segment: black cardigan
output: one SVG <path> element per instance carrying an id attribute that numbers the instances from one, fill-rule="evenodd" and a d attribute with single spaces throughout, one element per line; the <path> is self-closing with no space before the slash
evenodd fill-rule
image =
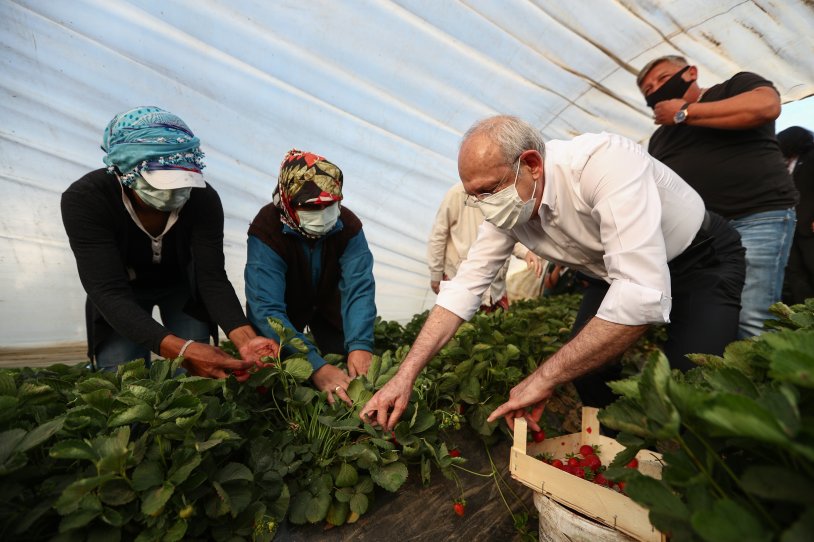
<path id="1" fill-rule="evenodd" d="M 63 223 L 76 259 L 81 282 L 88 295 L 87 309 L 89 356 L 93 358 L 96 347 L 114 331 L 158 354 L 161 342 L 170 332 L 153 319 L 151 315 L 137 304 L 127 270 L 128 250 L 131 242 L 145 241 L 145 250 L 149 250 L 149 241 L 135 237 L 147 235 L 137 229 L 122 200 L 121 187 L 117 178 L 101 169 L 89 173 L 71 185 L 62 195 L 61 208 Z M 192 297 L 184 310 L 192 316 L 209 323 L 216 333 L 216 323 L 228 334 L 236 328 L 248 324 L 237 297 L 224 269 L 223 236 L 224 217 L 220 200 L 215 190 L 207 184 L 206 189 L 192 189 L 191 197 L 179 213 L 178 220 L 164 237 L 166 244 L 171 235 L 177 249 L 174 255 L 163 254 L 161 258 L 176 257 L 178 269 L 185 272 Z M 168 287 L 179 282 L 174 276 Z"/>

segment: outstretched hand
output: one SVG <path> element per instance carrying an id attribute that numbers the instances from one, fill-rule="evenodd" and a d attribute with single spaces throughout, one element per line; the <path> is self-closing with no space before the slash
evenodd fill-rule
<path id="1" fill-rule="evenodd" d="M 272 339 L 260 336 L 257 336 L 242 344 L 239 349 L 240 354 L 243 360 L 251 362 L 259 366 L 262 366 L 261 358 L 266 357 L 277 357 L 279 352 L 279 343 Z"/>
<path id="2" fill-rule="evenodd" d="M 360 413 L 360 417 L 363 421 L 390 431 L 394 428 L 407 406 L 412 392 L 413 382 L 406 377 L 401 377 L 398 373 L 389 381 L 369 400 Z"/>
<path id="3" fill-rule="evenodd" d="M 513 388 L 510 392 L 508 400 L 493 411 L 488 418 L 487 422 L 492 422 L 503 416 L 510 429 L 514 430 L 514 420 L 521 417 L 526 419 L 530 427 L 536 431 L 540 430 L 538 423 L 544 409 L 546 401 L 553 395 L 553 389 L 540 375 L 539 371 L 535 371 Z"/>
<path id="4" fill-rule="evenodd" d="M 347 360 L 348 374 L 351 379 L 362 375 L 366 375 L 372 362 L 372 353 L 364 350 L 354 350 L 349 353 Z"/>
<path id="5" fill-rule="evenodd" d="M 350 383 L 351 379 L 344 371 L 333 365 L 327 364 L 321 367 L 311 375 L 311 379 L 314 385 L 321 391 L 327 392 L 327 399 L 329 404 L 333 405 L 336 397 L 352 408 L 352 402 L 347 393 L 347 389 Z"/>
<path id="6" fill-rule="evenodd" d="M 247 370 L 255 364 L 251 361 L 239 360 L 233 358 L 215 346 L 197 342 L 192 342 L 184 353 L 183 367 L 192 375 L 219 379 L 228 377 L 229 372 L 234 372 L 239 380 L 246 380 L 249 376 Z"/>

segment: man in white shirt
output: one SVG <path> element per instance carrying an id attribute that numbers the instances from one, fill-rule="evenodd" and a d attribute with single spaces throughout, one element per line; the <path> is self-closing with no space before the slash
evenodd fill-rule
<path id="1" fill-rule="evenodd" d="M 483 223 L 483 215 L 479 209 L 465 205 L 466 193 L 462 185 L 457 183 L 448 190 L 437 212 L 428 242 L 427 256 L 431 282 L 430 286 L 434 293 L 439 294 L 441 281 L 454 278 L 460 265 L 465 259 L 477 236 L 478 227 Z M 490 311 L 500 307 L 508 309 L 508 300 L 506 278 L 509 263 L 507 259 L 482 297 L 481 310 Z M 512 252 L 514 256 L 525 261 L 529 270 L 539 278 L 542 274 L 542 260 L 521 244 L 517 242 Z"/>
<path id="2" fill-rule="evenodd" d="M 393 428 L 406 407 L 416 377 L 431 358 L 477 310 L 481 296 L 517 241 L 542 257 L 576 269 L 595 278 L 586 290 L 571 340 L 510 392 L 510 399 L 491 413 L 490 422 L 503 415 L 512 427 L 514 417 L 526 417 L 534 429 L 547 399 L 557 386 L 573 380 L 585 405 L 604 406 L 613 399 L 604 383 L 619 365 L 613 362 L 653 324 L 670 323 L 665 351 L 673 366 L 686 369 L 692 366 L 683 354 L 694 352 L 721 354 L 726 344 L 736 339 L 745 265 L 738 234 L 719 216 L 706 212 L 701 198 L 683 180 L 632 141 L 614 134 L 584 134 L 570 141 L 550 141 L 546 146 L 537 130 L 517 117 L 497 116 L 476 123 L 463 137 L 458 160 L 459 174 L 471 203 L 481 208 L 485 218 L 477 240 L 454 280 L 445 283 L 425 324 L 396 375 L 367 403 L 360 416 L 384 427 Z"/>

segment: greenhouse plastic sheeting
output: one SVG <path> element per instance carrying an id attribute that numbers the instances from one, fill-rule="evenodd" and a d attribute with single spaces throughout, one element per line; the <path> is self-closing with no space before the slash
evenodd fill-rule
<path id="1" fill-rule="evenodd" d="M 744 68 L 773 80 L 785 102 L 814 93 L 814 10 L 810 1 L 622 0 L 563 2 L 558 0 L 246 1 L 1 0 L 0 5 L 0 312 L 0 346 L 42 345 L 84 340 L 83 293 L 60 218 L 59 197 L 68 185 L 88 171 L 102 166 L 101 131 L 114 114 L 136 105 L 157 105 L 179 114 L 202 140 L 207 159 L 206 178 L 221 195 L 226 215 L 225 245 L 227 272 L 242 300 L 247 224 L 269 199 L 283 154 L 292 147 L 320 153 L 345 171 L 345 204 L 361 217 L 375 258 L 377 307 L 383 318 L 403 321 L 433 305 L 424 246 L 438 204 L 451 184 L 457 182 L 456 153 L 461 134 L 477 119 L 497 113 L 519 114 L 538 126 L 547 138 L 566 138 L 582 132 L 611 130 L 644 142 L 653 128 L 650 114 L 635 86 L 635 73 L 652 57 L 677 51 L 699 66 L 701 85 L 717 83 Z"/>

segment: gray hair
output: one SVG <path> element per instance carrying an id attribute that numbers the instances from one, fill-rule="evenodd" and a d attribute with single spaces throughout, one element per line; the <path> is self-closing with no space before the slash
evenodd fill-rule
<path id="1" fill-rule="evenodd" d="M 636 82 L 638 87 L 641 87 L 642 81 L 653 68 L 658 64 L 662 62 L 667 62 L 680 67 L 684 67 L 688 65 L 688 61 L 684 57 L 677 55 L 665 55 L 650 61 L 641 69 L 637 76 Z"/>
<path id="2" fill-rule="evenodd" d="M 545 158 L 545 144 L 541 134 L 538 130 L 525 121 L 515 116 L 499 115 L 480 120 L 468 129 L 462 138 L 461 145 L 475 135 L 484 134 L 496 143 L 506 163 L 510 164 L 515 161 L 520 154 L 527 150 L 535 150 L 539 152 L 542 158 Z"/>

